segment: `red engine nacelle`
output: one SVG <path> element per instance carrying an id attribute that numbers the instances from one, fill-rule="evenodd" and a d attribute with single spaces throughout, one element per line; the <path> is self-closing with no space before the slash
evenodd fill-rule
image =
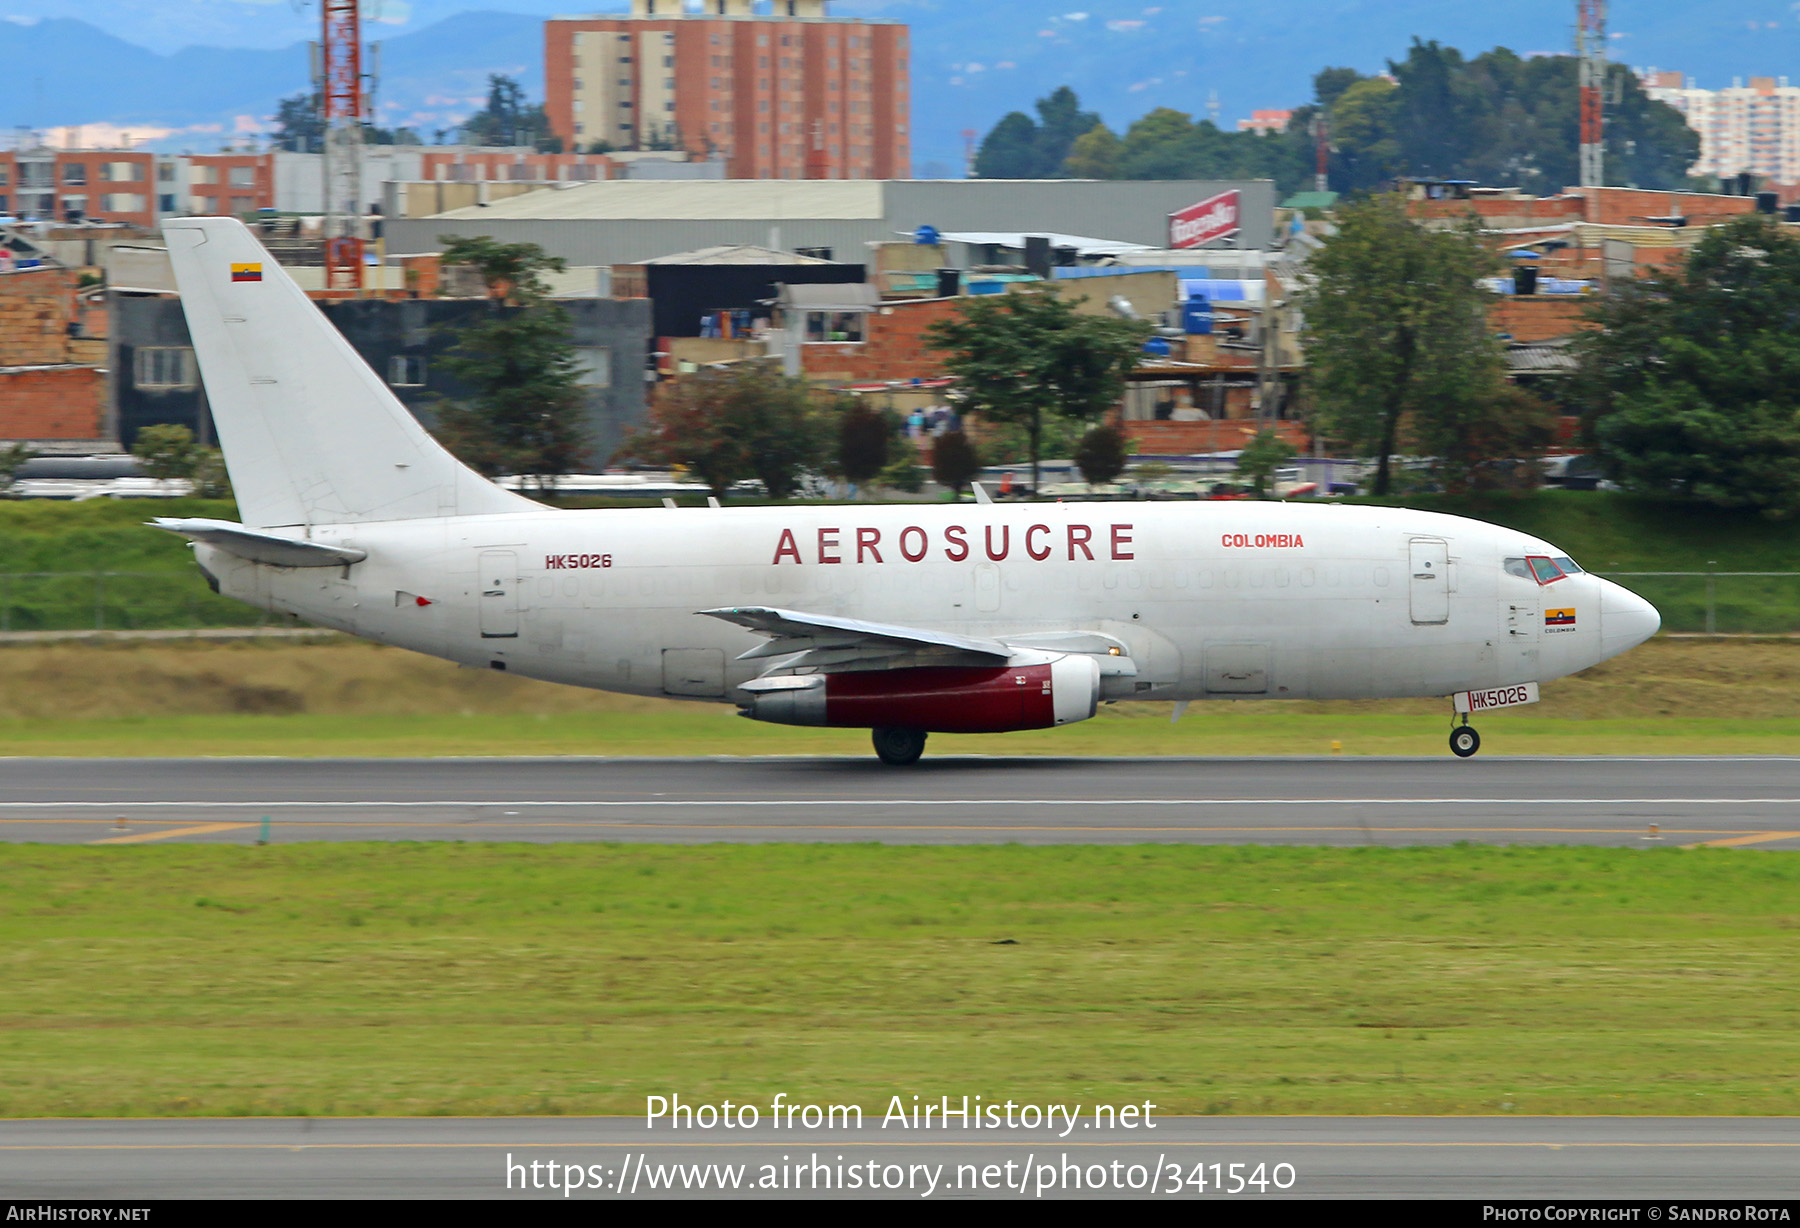
<path id="1" fill-rule="evenodd" d="M 750 718 L 784 724 L 871 728 L 900 728 L 949 733 L 1000 732 L 1047 728 L 1087 719 L 1096 712 L 1100 687 L 1099 667 L 1092 657 L 1077 655 L 1049 657 L 1033 655 L 1027 663 L 988 667 L 929 667 L 781 677 L 759 680 L 746 688 L 753 696 L 744 711 Z"/>

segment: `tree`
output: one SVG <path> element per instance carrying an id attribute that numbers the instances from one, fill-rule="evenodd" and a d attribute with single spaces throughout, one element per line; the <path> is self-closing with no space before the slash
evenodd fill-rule
<path id="1" fill-rule="evenodd" d="M 1073 458 L 1090 487 L 1109 483 L 1123 473 L 1130 458 L 1129 445 L 1121 429 L 1111 424 L 1102 424 L 1091 429 L 1082 438 L 1075 451 Z"/>
<path id="2" fill-rule="evenodd" d="M 229 498 L 230 488 L 222 455 L 218 449 L 200 446 L 190 428 L 177 424 L 155 424 L 139 430 L 131 452 L 141 463 L 146 476 L 160 480 L 188 481 L 195 495 L 207 498 Z"/>
<path id="3" fill-rule="evenodd" d="M 275 119 L 276 129 L 271 139 L 279 149 L 291 152 L 318 152 L 322 150 L 324 129 L 319 96 L 316 92 L 304 92 L 279 100 Z"/>
<path id="4" fill-rule="evenodd" d="M 271 138 L 277 148 L 292 152 L 322 152 L 324 144 L 324 124 L 320 97 L 317 92 L 297 94 L 280 100 L 275 118 L 276 128 Z M 419 133 L 410 128 L 385 129 L 366 123 L 362 127 L 364 143 L 380 145 L 418 145 L 422 143 Z"/>
<path id="5" fill-rule="evenodd" d="M 974 167 L 977 178 L 1056 178 L 1065 174 L 1063 166 L 1078 138 L 1102 124 L 1098 114 L 1081 110 L 1077 94 L 1065 84 L 1036 102 L 1037 122 L 1022 112 L 1009 112 L 988 133 L 978 150 Z"/>
<path id="6" fill-rule="evenodd" d="M 920 469 L 918 449 L 910 439 L 896 433 L 890 437 L 889 460 L 877 475 L 876 480 L 878 485 L 889 490 L 911 493 L 918 493 L 924 489 L 924 477 Z"/>
<path id="7" fill-rule="evenodd" d="M 159 480 L 185 480 L 190 477 L 198 460 L 200 450 L 193 433 L 188 427 L 176 424 L 156 424 L 141 428 L 130 451 L 141 464 L 145 476 Z"/>
<path id="8" fill-rule="evenodd" d="M 5 497 L 12 487 L 19 469 L 36 454 L 28 445 L 23 443 L 15 443 L 0 447 L 0 497 Z"/>
<path id="9" fill-rule="evenodd" d="M 509 146 L 532 145 L 545 152 L 561 152 L 561 139 L 553 135 L 543 104 L 527 105 L 523 85 L 507 74 L 490 74 L 486 106 L 462 123 L 467 143 L 488 146 Z"/>
<path id="10" fill-rule="evenodd" d="M 979 476 L 983 466 L 980 454 L 962 430 L 947 431 L 935 439 L 932 460 L 933 477 L 939 484 L 950 488 L 959 500 L 964 489 Z"/>
<path id="11" fill-rule="evenodd" d="M 1466 467 L 1497 413 L 1503 412 L 1501 352 L 1485 318 L 1488 296 L 1477 281 L 1496 265 L 1470 222 L 1450 229 L 1428 230 L 1411 220 L 1399 198 L 1388 194 L 1340 208 L 1337 233 L 1308 264 L 1314 283 L 1299 297 L 1307 324 L 1307 376 L 1317 429 L 1377 461 L 1373 494 L 1389 494 L 1392 458 L 1409 436 L 1423 441 L 1439 456 L 1452 447 Z"/>
<path id="12" fill-rule="evenodd" d="M 444 264 L 477 267 L 490 292 L 485 320 L 458 328 L 458 341 L 443 361 L 446 370 L 476 389 L 470 402 L 441 401 L 437 409 L 441 440 L 459 457 L 485 475 L 515 474 L 533 479 L 542 493 L 554 488 L 554 476 L 572 471 L 585 457 L 587 445 L 579 364 L 570 337 L 571 319 L 568 312 L 549 298 L 543 273 L 564 268 L 562 259 L 549 257 L 534 243 L 500 243 L 486 237 L 441 236 Z"/>
<path id="13" fill-rule="evenodd" d="M 1033 492 L 1037 490 L 1043 420 L 1046 413 L 1088 422 L 1109 412 L 1123 395 L 1125 377 L 1138 363 L 1149 327 L 1142 322 L 1079 313 L 1072 304 L 1050 291 L 1030 289 L 997 296 L 968 297 L 957 301 L 954 317 L 933 324 L 927 331 L 927 344 L 949 353 L 944 369 L 958 379 L 957 394 L 964 412 L 979 414 L 987 421 L 1020 423 L 1029 438 Z"/>
<path id="14" fill-rule="evenodd" d="M 974 164 L 975 177 L 985 179 L 1013 179 L 1036 178 L 1036 127 L 1028 116 L 1021 112 L 1013 111 L 1004 116 L 986 136 L 978 149 Z"/>
<path id="15" fill-rule="evenodd" d="M 1266 498 L 1269 484 L 1276 470 L 1291 461 L 1295 454 L 1294 446 L 1271 429 L 1264 429 L 1255 435 L 1240 452 L 1236 468 L 1236 475 L 1247 480 L 1255 497 L 1259 499 Z"/>
<path id="16" fill-rule="evenodd" d="M 1122 148 L 1119 138 L 1103 124 L 1098 124 L 1075 141 L 1062 167 L 1062 173 L 1071 178 L 1105 179 L 1117 178 Z"/>
<path id="17" fill-rule="evenodd" d="M 1800 511 L 1800 246 L 1779 222 L 1751 213 L 1709 230 L 1693 248 L 1685 264 L 1660 277 L 1630 285 L 1601 303 L 1593 314 L 1599 329 L 1584 333 L 1576 344 L 1580 366 L 1575 388 L 1584 410 L 1584 432 L 1594 445 L 1605 474 L 1631 491 L 1662 499 L 1782 513 Z"/>
<path id="18" fill-rule="evenodd" d="M 857 402 L 841 412 L 838 423 L 837 465 L 845 481 L 860 486 L 875 478 L 888 464 L 891 427 L 883 415 Z"/>
<path id="19" fill-rule="evenodd" d="M 680 377 L 652 410 L 647 428 L 626 441 L 618 455 L 690 469 L 721 500 L 735 483 L 751 478 L 759 479 L 771 499 L 789 499 L 822 460 L 821 429 L 806 381 L 783 376 L 772 363 L 754 362 L 703 370 Z"/>

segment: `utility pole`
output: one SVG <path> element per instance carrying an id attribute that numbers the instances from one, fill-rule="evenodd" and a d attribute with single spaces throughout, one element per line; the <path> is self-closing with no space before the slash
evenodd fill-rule
<path id="1" fill-rule="evenodd" d="M 365 113 L 360 36 L 359 0 L 321 0 L 323 20 L 321 90 L 321 109 L 324 132 L 323 179 L 325 201 L 325 285 L 328 290 L 362 291 L 363 281 L 361 150 Z"/>
<path id="2" fill-rule="evenodd" d="M 1606 0 L 1578 0 L 1578 23 L 1576 37 L 1580 112 L 1579 161 L 1580 187 L 1597 188 L 1604 185 L 1603 149 L 1603 91 L 1606 74 L 1605 21 Z"/>

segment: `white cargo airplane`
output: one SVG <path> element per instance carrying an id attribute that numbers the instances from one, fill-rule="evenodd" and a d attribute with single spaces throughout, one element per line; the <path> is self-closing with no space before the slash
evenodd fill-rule
<path id="1" fill-rule="evenodd" d="M 163 229 L 243 523 L 165 518 L 156 524 L 193 540 L 199 565 L 220 593 L 319 625 L 483 668 L 618 692 L 736 703 L 748 718 L 787 724 L 870 728 L 881 760 L 902 765 L 920 757 L 928 732 L 994 732 L 1053 727 L 1086 719 L 1111 700 L 1454 698 L 1451 750 L 1466 757 L 1480 746 L 1469 712 L 1536 701 L 1538 683 L 1582 670 L 1641 643 L 1659 628 L 1657 610 L 1627 589 L 1585 573 L 1557 548 L 1525 534 L 1454 516 L 1399 509 L 1254 502 L 727 508 L 572 511 L 545 508 L 482 479 L 437 445 L 242 225 L 226 218 L 169 221 Z"/>

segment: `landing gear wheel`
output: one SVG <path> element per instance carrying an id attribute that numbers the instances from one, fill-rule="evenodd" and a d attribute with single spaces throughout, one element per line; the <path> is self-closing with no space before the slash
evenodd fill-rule
<path id="1" fill-rule="evenodd" d="M 914 729 L 898 728 L 877 728 L 872 731 L 872 740 L 875 751 L 882 762 L 891 766 L 906 766 L 914 763 L 921 757 L 927 737 L 926 732 Z"/>
<path id="2" fill-rule="evenodd" d="M 1467 726 L 1462 726 L 1452 730 L 1449 739 L 1450 748 L 1456 756 L 1466 758 L 1475 754 L 1480 748 L 1480 736 L 1474 728 Z"/>

